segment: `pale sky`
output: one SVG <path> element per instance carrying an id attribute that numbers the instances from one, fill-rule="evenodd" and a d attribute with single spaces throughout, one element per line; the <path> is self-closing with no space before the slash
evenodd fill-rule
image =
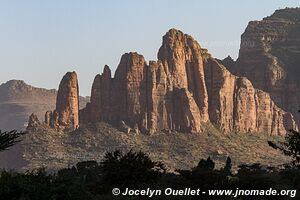
<path id="1" fill-rule="evenodd" d="M 203 48 L 207 48 L 213 56 L 221 59 L 229 55 L 237 59 L 240 37 L 250 20 L 260 20 L 264 17 L 272 14 L 275 10 L 280 8 L 300 6 L 299 0 L 212 0 L 208 1 L 194 0 L 81 0 L 53 0 L 49 1 L 33 0 L 0 0 L 0 83 L 13 79 L 20 79 L 36 87 L 53 88 L 57 89 L 62 76 L 68 71 L 76 71 L 79 79 L 80 94 L 84 96 L 89 95 L 93 79 L 97 73 L 101 73 L 105 64 L 109 65 L 114 72 L 123 53 L 135 51 L 145 56 L 146 60 L 157 60 L 156 56 L 162 40 L 162 36 L 171 28 L 177 28 L 188 34 L 192 35 L 200 44 Z"/>

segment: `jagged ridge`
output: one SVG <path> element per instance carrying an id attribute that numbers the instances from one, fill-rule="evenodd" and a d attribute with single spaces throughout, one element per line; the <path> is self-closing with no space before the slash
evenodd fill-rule
<path id="1" fill-rule="evenodd" d="M 163 43 L 158 53 L 158 61 L 150 61 L 148 66 L 143 56 L 136 53 L 127 53 L 123 55 L 113 78 L 109 67 L 105 65 L 103 73 L 96 76 L 92 87 L 91 102 L 77 115 L 70 104 L 62 101 L 70 101 L 64 97 L 56 105 L 69 105 L 64 108 L 83 123 L 102 121 L 113 123 L 123 121 L 128 125 L 144 132 L 154 133 L 160 130 L 174 130 L 197 133 L 202 131 L 202 123 L 210 121 L 225 132 L 233 131 L 242 132 L 262 132 L 275 135 L 284 135 L 288 129 L 298 129 L 293 114 L 285 112 L 274 103 L 268 93 L 255 89 L 250 81 L 246 78 L 233 75 L 221 64 L 207 53 L 191 36 L 187 35 L 176 29 L 170 29 L 163 38 Z M 59 90 L 68 91 L 70 83 L 64 81 L 65 76 Z M 64 119 L 70 122 L 66 124 L 58 123 L 59 127 L 71 126 L 76 127 L 72 120 Z M 66 112 L 62 109 L 60 113 Z M 65 96 L 75 96 L 69 94 Z"/>

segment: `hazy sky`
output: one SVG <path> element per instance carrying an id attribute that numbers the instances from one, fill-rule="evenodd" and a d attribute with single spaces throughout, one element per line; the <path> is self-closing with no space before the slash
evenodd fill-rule
<path id="1" fill-rule="evenodd" d="M 300 6 L 299 0 L 251 0 L 247 1 L 239 0 L 180 0 L 84 0 L 51 0 L 47 1 L 37 0 L 0 0 L 0 83 L 13 79 L 20 79 L 34 86 L 49 88 L 57 88 L 62 76 L 68 71 L 76 71 L 78 75 L 81 95 L 89 95 L 92 82 L 97 73 L 101 73 L 104 65 L 108 64 L 114 72 L 123 53 L 132 51 L 136 51 L 144 56 L 148 60 L 156 60 L 156 55 L 161 44 L 162 36 L 171 28 L 176 28 L 191 35 L 199 42 L 202 47 L 207 48 L 214 57 L 223 58 L 230 54 L 235 59 L 238 53 L 240 37 L 250 20 L 259 20 L 271 14 L 279 8 Z"/>

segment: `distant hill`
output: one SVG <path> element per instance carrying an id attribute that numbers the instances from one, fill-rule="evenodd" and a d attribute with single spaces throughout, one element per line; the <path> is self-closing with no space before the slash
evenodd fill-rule
<path id="1" fill-rule="evenodd" d="M 29 115 L 33 112 L 37 114 L 40 120 L 44 120 L 45 111 L 49 110 L 53 110 L 55 107 L 57 91 L 54 89 L 47 89 L 34 87 L 25 83 L 24 81 L 20 80 L 11 80 L 7 82 L 0 85 L 0 130 L 4 131 L 7 130 L 11 130 L 15 129 L 20 130 L 25 130 L 27 125 Z M 0 167 L 18 167 L 20 159 L 20 148 L 18 144 L 8 151 L 0 153 Z M 80 107 L 84 107 L 89 100 L 89 98 L 79 97 Z"/>

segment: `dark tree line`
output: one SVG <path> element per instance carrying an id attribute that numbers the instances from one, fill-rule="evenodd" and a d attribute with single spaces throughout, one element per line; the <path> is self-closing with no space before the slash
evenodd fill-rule
<path id="1" fill-rule="evenodd" d="M 0 174 L 0 199 L 11 200 L 72 200 L 133 199 L 148 199 L 140 196 L 135 197 L 113 196 L 111 192 L 113 188 L 117 187 L 124 191 L 125 188 L 136 189 L 145 189 L 147 188 L 164 190 L 166 188 L 180 189 L 187 188 L 201 188 L 201 190 L 216 189 L 230 189 L 235 190 L 236 188 L 245 189 L 267 189 L 271 188 L 279 190 L 284 189 L 294 190 L 300 188 L 300 168 L 290 168 L 279 170 L 269 169 L 257 164 L 239 166 L 238 172 L 233 174 L 231 168 L 231 160 L 229 156 L 221 169 L 215 169 L 215 162 L 210 158 L 200 160 L 197 166 L 189 170 L 176 170 L 176 173 L 167 172 L 163 163 L 152 161 L 148 155 L 142 152 L 138 152 L 130 151 L 124 154 L 119 151 L 109 153 L 106 153 L 104 159 L 99 163 L 95 161 L 89 161 L 81 162 L 70 168 L 62 169 L 54 173 L 48 173 L 43 169 L 22 173 L 10 171 L 2 171 Z M 233 199 L 229 196 L 196 196 L 175 197 L 157 196 L 151 199 L 221 199 L 219 200 Z M 241 196 L 236 199 L 244 200 L 269 199 L 290 199 L 290 196 Z"/>

